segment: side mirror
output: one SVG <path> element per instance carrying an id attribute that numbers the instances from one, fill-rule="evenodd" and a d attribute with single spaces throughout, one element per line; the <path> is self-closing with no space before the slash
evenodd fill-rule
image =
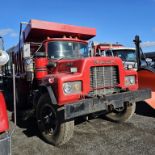
<path id="1" fill-rule="evenodd" d="M 147 63 L 148 62 L 152 62 L 152 59 L 150 58 L 146 58 Z"/>
<path id="2" fill-rule="evenodd" d="M 46 53 L 44 52 L 36 52 L 35 54 L 34 52 L 34 57 L 46 57 Z"/>
<path id="3" fill-rule="evenodd" d="M 7 52 L 0 50 L 0 66 L 2 66 L 6 64 L 9 60 L 9 54 L 8 56 Z"/>
<path id="4" fill-rule="evenodd" d="M 148 65 L 153 65 L 153 62 L 151 58 L 146 58 L 146 60 L 144 61 L 146 61 Z"/>

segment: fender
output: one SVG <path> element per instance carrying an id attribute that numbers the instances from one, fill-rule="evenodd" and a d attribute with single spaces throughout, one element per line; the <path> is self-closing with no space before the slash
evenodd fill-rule
<path id="1" fill-rule="evenodd" d="M 155 69 L 153 67 L 149 66 L 144 66 L 146 67 L 142 67 L 138 69 L 138 71 L 145 70 L 149 71 L 153 73 L 155 73 Z"/>
<path id="2" fill-rule="evenodd" d="M 57 101 L 54 94 L 53 90 L 51 86 L 48 86 L 46 87 L 47 89 L 51 100 L 54 105 L 57 105 Z"/>
<path id="3" fill-rule="evenodd" d="M 6 109 L 6 105 L 4 97 L 2 92 L 0 90 L 0 133 L 5 131 L 9 129 L 8 118 Z"/>
<path id="4" fill-rule="evenodd" d="M 33 104 L 35 107 L 38 102 L 39 98 L 40 97 L 42 93 L 47 92 L 48 92 L 49 95 L 51 100 L 52 104 L 57 105 L 57 101 L 53 91 L 52 87 L 48 85 L 42 85 L 39 90 L 38 92 L 37 90 L 35 97 L 34 95 Z"/>

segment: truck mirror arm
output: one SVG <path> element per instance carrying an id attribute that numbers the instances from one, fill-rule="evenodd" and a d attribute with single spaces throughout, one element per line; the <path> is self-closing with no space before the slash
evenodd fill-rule
<path id="1" fill-rule="evenodd" d="M 135 44 L 136 48 L 136 52 L 137 66 L 139 70 L 141 67 L 141 63 L 142 57 L 141 56 L 143 56 L 143 58 L 144 58 L 147 65 L 148 67 L 149 65 L 149 64 L 146 60 L 145 54 L 143 52 L 141 47 L 140 46 L 141 41 L 139 36 L 137 35 L 136 35 L 134 40 L 133 41 Z"/>
<path id="2" fill-rule="evenodd" d="M 141 41 L 138 35 L 136 35 L 134 40 L 132 41 L 135 43 L 136 49 L 136 54 L 137 64 L 138 70 L 141 66 L 141 56 L 140 45 Z"/>
<path id="3" fill-rule="evenodd" d="M 44 52 L 35 52 L 34 55 L 34 57 L 46 57 L 46 53 Z"/>

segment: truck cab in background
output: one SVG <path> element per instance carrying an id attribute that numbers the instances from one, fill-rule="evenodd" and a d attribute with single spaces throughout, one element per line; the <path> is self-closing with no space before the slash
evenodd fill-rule
<path id="1" fill-rule="evenodd" d="M 137 49 L 133 48 L 126 47 L 120 44 L 116 44 L 104 43 L 98 43 L 100 44 L 96 44 L 91 47 L 94 49 L 95 53 L 94 53 L 95 55 L 99 54 L 101 56 L 107 56 L 118 57 L 122 59 L 124 67 L 126 68 L 124 69 L 132 69 L 137 70 L 137 65 L 136 54 L 136 50 Z"/>
<path id="2" fill-rule="evenodd" d="M 139 36 L 136 36 L 134 40 L 135 44 L 136 44 L 136 48 L 129 48 L 122 45 L 114 44 L 99 44 L 95 45 L 95 47 L 92 46 L 95 51 L 98 51 L 99 48 L 100 52 L 100 56 L 108 56 L 119 57 L 122 59 L 123 63 L 125 69 L 132 70 L 136 70 L 138 74 L 138 81 L 139 89 L 148 88 L 150 88 L 152 91 L 152 97 L 149 99 L 145 100 L 148 105 L 155 109 L 155 87 L 154 83 L 155 75 L 155 65 L 154 60 L 155 56 L 154 52 L 150 53 L 143 53 L 141 48 L 140 46 L 141 40 L 140 42 Z M 111 55 L 107 54 L 107 52 L 110 53 L 111 51 Z"/>

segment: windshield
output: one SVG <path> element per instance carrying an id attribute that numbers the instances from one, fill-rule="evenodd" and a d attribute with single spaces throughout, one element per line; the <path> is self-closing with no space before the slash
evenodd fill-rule
<path id="1" fill-rule="evenodd" d="M 113 50 L 114 57 L 115 56 L 116 56 L 120 57 L 123 61 L 136 62 L 136 54 L 135 50 Z"/>
<path id="2" fill-rule="evenodd" d="M 88 45 L 83 43 L 74 42 L 68 41 L 53 41 L 48 43 L 48 57 L 51 58 L 57 59 L 66 58 L 66 59 L 79 58 L 88 57 Z"/>

